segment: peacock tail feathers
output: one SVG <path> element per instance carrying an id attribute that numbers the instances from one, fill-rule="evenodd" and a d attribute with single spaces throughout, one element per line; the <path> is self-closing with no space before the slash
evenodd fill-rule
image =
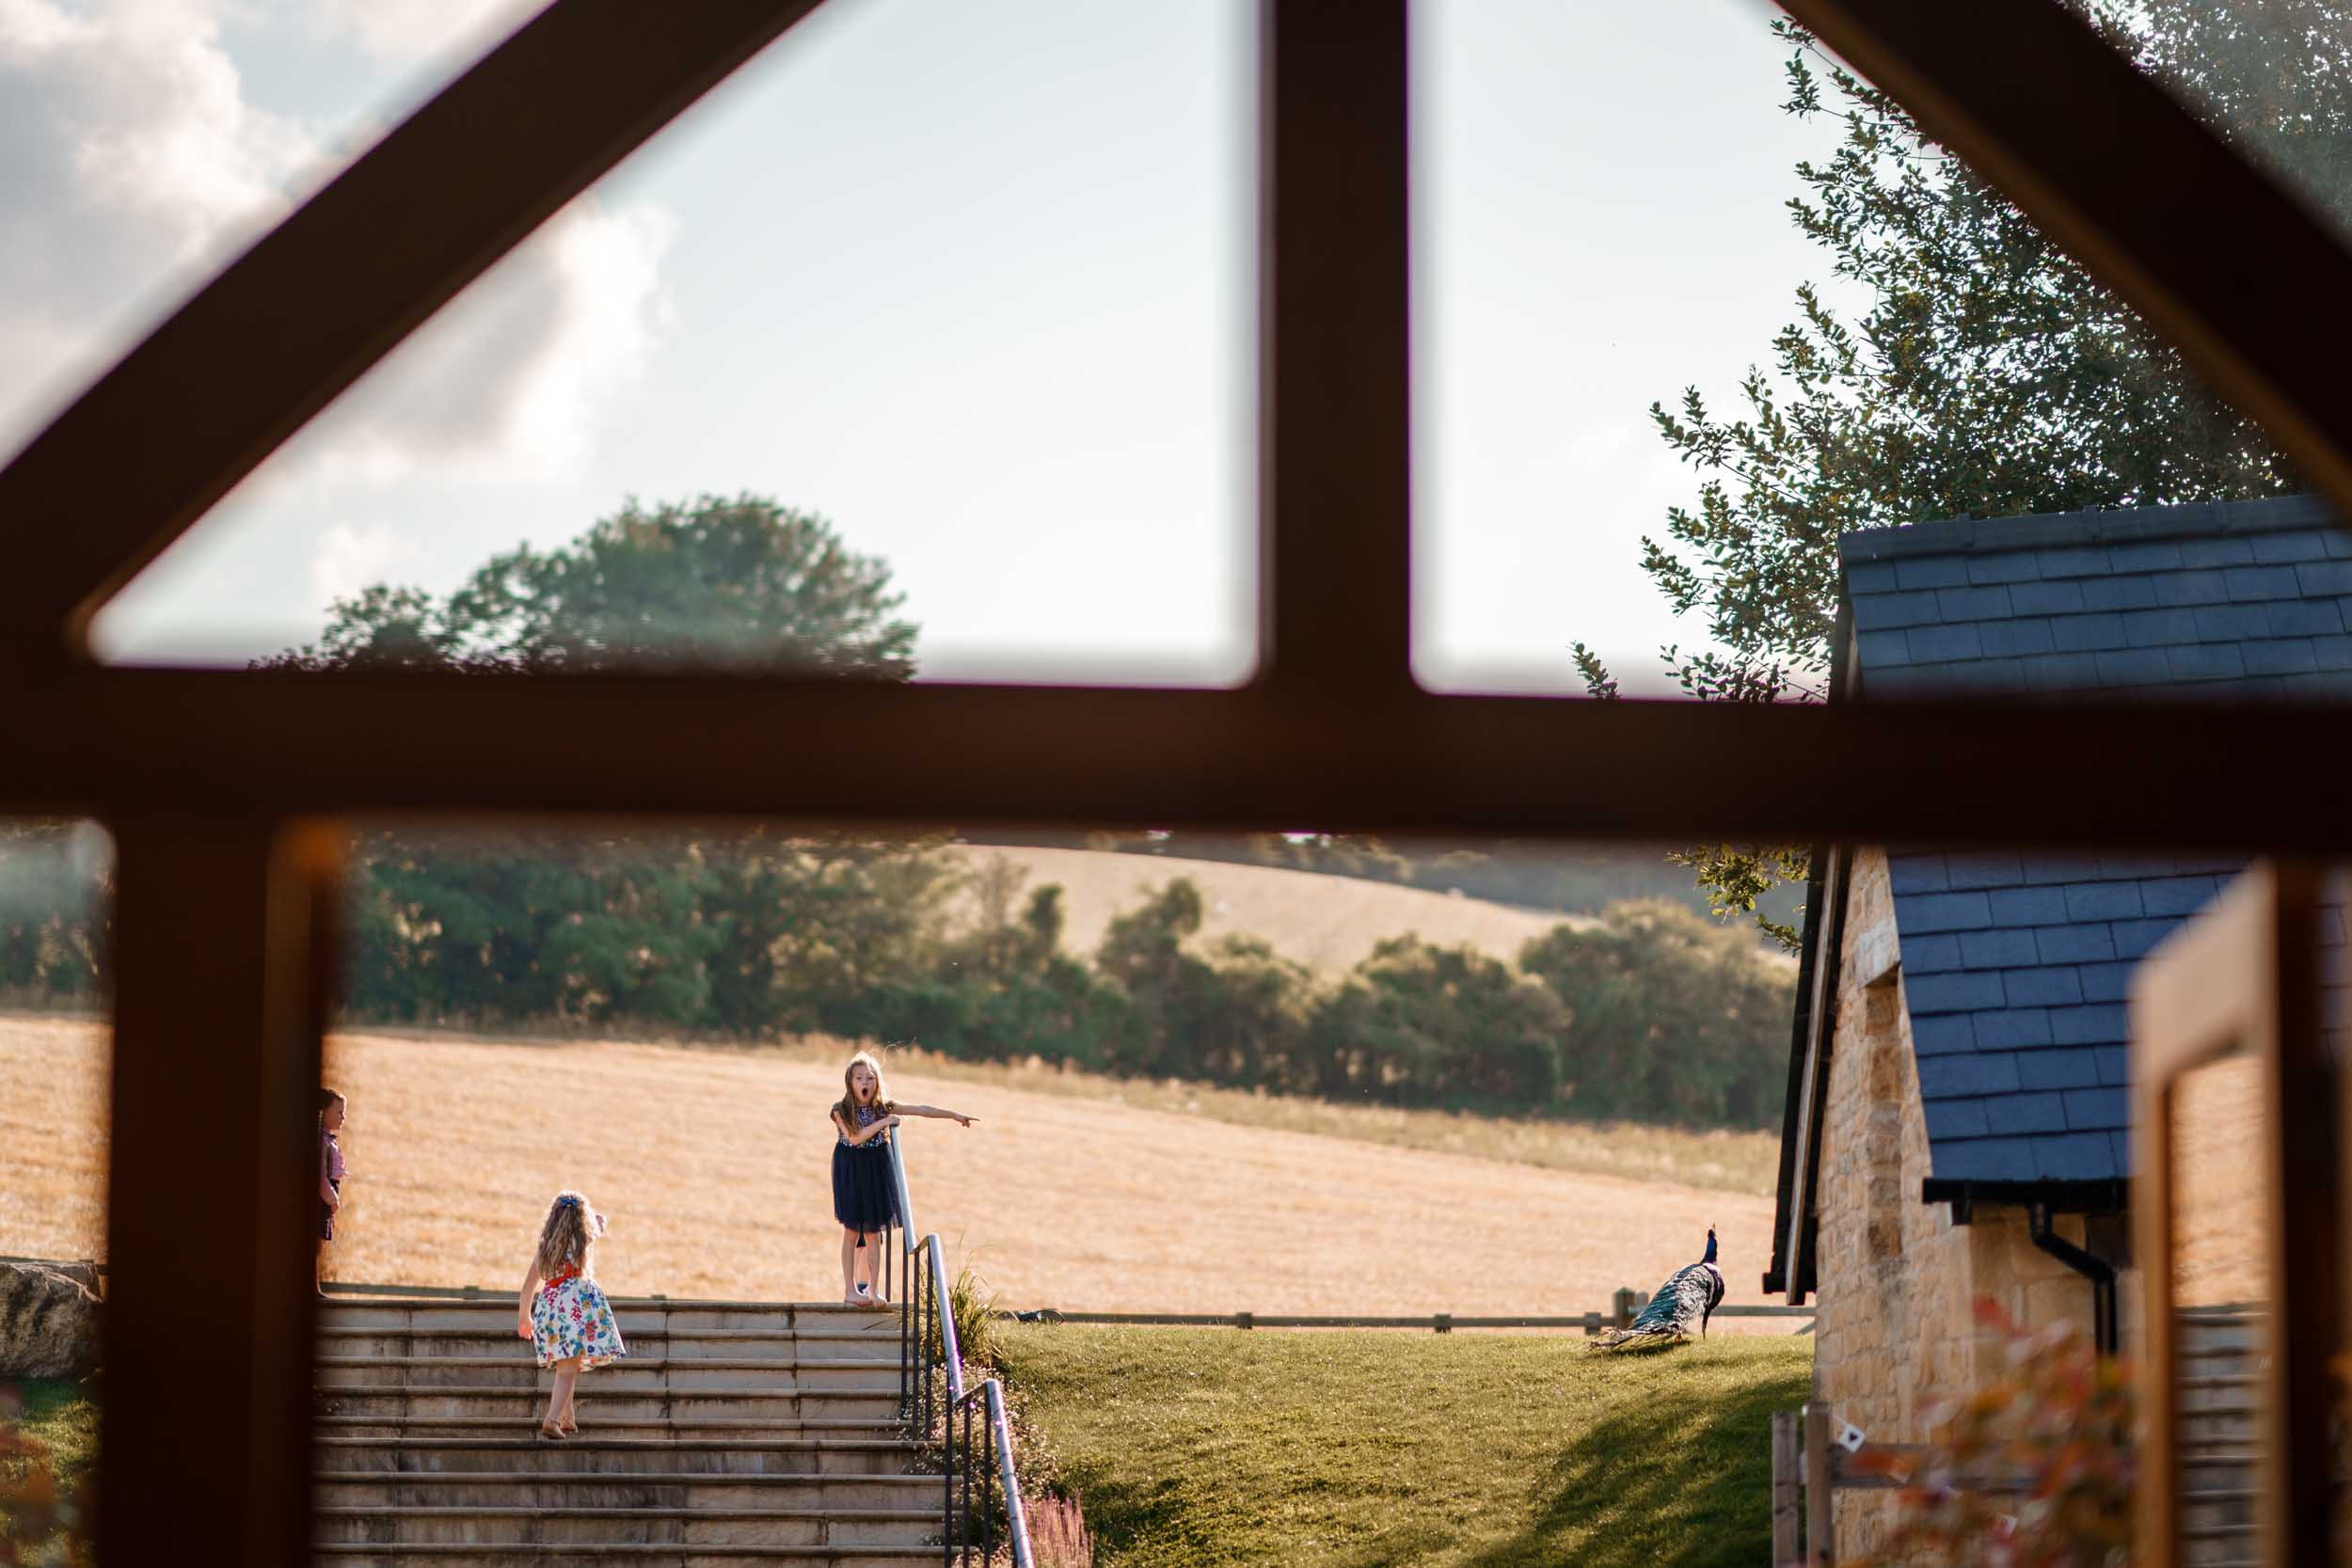
<path id="1" fill-rule="evenodd" d="M 1724 1293 L 1724 1281 L 1716 1261 L 1716 1236 L 1710 1227 L 1707 1252 L 1703 1260 L 1686 1266 L 1673 1274 L 1625 1328 L 1609 1330 L 1594 1341 L 1595 1348 L 1605 1350 L 1661 1349 L 1700 1335 Z"/>

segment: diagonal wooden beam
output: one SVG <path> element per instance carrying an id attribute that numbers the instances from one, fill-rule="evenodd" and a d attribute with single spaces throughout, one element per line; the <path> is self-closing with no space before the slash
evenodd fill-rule
<path id="1" fill-rule="evenodd" d="M 1965 159 L 2183 351 L 2224 398 L 2265 424 L 2315 486 L 2352 509 L 2352 384 L 2340 303 L 2352 296 L 2352 258 L 2340 236 L 2271 182 L 2066 8 L 2048 0 L 1976 0 L 1962 6 L 1915 0 L 1778 0 L 1784 8 L 1911 111 L 1924 129 Z"/>
<path id="2" fill-rule="evenodd" d="M 968 824 L 1054 821 L 1689 840 L 1692 835 L 1779 840 L 2352 849 L 2341 780 L 2352 754 L 2352 709 L 2208 705 L 2084 707 L 1858 704 L 1806 707 L 1430 696 L 1344 708 L 1281 686 L 1221 692 L 790 683 L 746 678 L 303 675 L 276 673 L 86 670 L 11 699 L 9 746 L 0 749 L 0 810 L 135 810 L 164 787 L 187 809 L 691 815 L 865 818 Z M 2294 758 L 2293 767 L 2247 767 L 2247 758 Z"/>
<path id="3" fill-rule="evenodd" d="M 82 653 L 87 617 L 283 441 L 469 282 L 725 75 L 816 7 L 818 0 L 696 0 L 692 5 L 651 6 L 640 0 L 558 0 L 418 111 L 210 283 L 45 428 L 0 477 L 0 642 L 37 661 Z"/>

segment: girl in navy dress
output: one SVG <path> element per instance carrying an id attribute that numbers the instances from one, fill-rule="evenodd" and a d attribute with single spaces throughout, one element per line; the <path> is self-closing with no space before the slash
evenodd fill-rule
<path id="1" fill-rule="evenodd" d="M 895 1103 L 888 1099 L 879 1060 L 863 1050 L 850 1058 L 844 1074 L 845 1095 L 830 1111 L 837 1135 L 833 1156 L 834 1214 L 844 1229 L 842 1244 L 845 1305 L 882 1308 L 889 1305 L 877 1285 L 881 1259 L 881 1232 L 900 1223 L 887 1147 L 891 1130 L 906 1116 L 948 1118 L 969 1127 L 975 1118 L 945 1108 Z"/>

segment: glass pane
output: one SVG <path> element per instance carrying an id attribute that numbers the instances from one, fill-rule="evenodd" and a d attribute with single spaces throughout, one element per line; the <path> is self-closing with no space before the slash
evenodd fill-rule
<path id="1" fill-rule="evenodd" d="M 353 655 L 551 665 L 693 662 L 973 677 L 1220 685 L 1253 665 L 1253 30 L 1241 0 L 1145 12 L 1035 1 L 981 14 L 933 0 L 826 7 L 510 256 L 287 447 L 103 613 L 96 636 L 109 659 L 243 663 L 306 647 L 330 664 Z M 269 10 L 219 37 L 220 68 L 285 50 L 306 24 Z"/>
<path id="2" fill-rule="evenodd" d="M 1745 926 L 1719 927 L 1657 848 L 1382 842 L 1309 833 L 1237 838 L 1144 832 L 975 843 L 948 832 L 904 840 L 782 825 L 751 832 L 453 830 L 406 822 L 371 827 L 357 842 L 346 1014 L 329 1048 L 326 1082 L 348 1097 L 349 1190 L 328 1262 L 338 1285 L 497 1286 L 546 1194 L 577 1184 L 614 1219 L 606 1272 L 616 1293 L 829 1300 L 840 1283 L 825 1117 L 852 1047 L 884 1050 L 891 1094 L 978 1114 L 977 1130 L 926 1121 L 908 1133 L 918 1214 L 1017 1307 L 1136 1310 L 1584 1313 L 1699 1259 L 1710 1223 L 1721 1234 L 1733 1303 L 1750 1303 L 1769 1224 L 1793 966 Z M 1465 1209 L 1535 1215 L 1599 1180 L 1654 1183 L 1643 1207 L 1593 1206 L 1578 1234 L 1467 1296 L 1441 1236 Z M 1327 1258 L 1313 1271 L 1268 1267 L 1343 1210 L 1347 1226 L 1427 1230 L 1422 1242 Z"/>
<path id="3" fill-rule="evenodd" d="M 105 958 L 111 906 L 111 848 L 104 833 L 89 822 L 0 817 L 0 1320 L 8 1330 L 0 1338 L 0 1554 L 15 1547 L 29 1563 L 62 1560 L 64 1551 L 87 1551 L 95 1525 L 89 1510 L 97 1465 L 99 1306 L 104 1284 L 109 1044 Z"/>
<path id="4" fill-rule="evenodd" d="M 2180 1076 L 2171 1094 L 2177 1405 L 2176 1428 L 2182 1489 L 2182 1529 L 2197 1544 L 2198 1560 L 2245 1560 L 2257 1555 L 2252 1497 L 2265 1438 L 2263 1373 L 2271 1353 L 2266 1342 L 2272 1242 L 2265 1162 L 2249 1155 L 2269 1145 L 2259 1059 L 2235 1053 Z"/>
<path id="5" fill-rule="evenodd" d="M 939 1531 L 937 1474 L 906 1474 L 899 1346 L 910 1241 L 935 1238 L 969 1307 L 957 1322 L 971 1374 L 1007 1377 L 1109 1540 L 1135 1541 L 1117 1500 L 1138 1469 L 1160 1519 L 1203 1541 L 1289 1506 L 1326 1542 L 1399 1528 L 1480 1548 L 1559 1525 L 1541 1512 L 1564 1419 L 1588 1398 L 1635 1420 L 1643 1374 L 1588 1354 L 1589 1338 L 1661 1295 L 1659 1322 L 1739 1378 L 1746 1422 L 1805 1385 L 1810 1312 L 1762 1303 L 1794 964 L 1696 909 L 1688 873 L 1652 849 L 1156 832 L 892 835 L 798 823 L 725 830 L 376 822 L 355 838 L 344 1013 L 328 1044 L 326 1080 L 348 1097 L 343 1201 L 330 1247 L 319 1530 L 331 1542 L 612 1543 L 659 1527 L 716 1538 L 742 1508 L 804 1500 L 834 1550 L 913 1546 Z M 578 1375 L 576 1437 L 541 1444 L 536 1422 L 562 1412 L 556 1376 L 518 1355 L 516 1287 L 564 1191 L 611 1220 L 590 1271 L 629 1354 Z M 1286 1473 L 1312 1447 L 1270 1432 L 1370 1363 L 1421 1396 L 1367 1402 L 1358 1431 L 1381 1454 L 1408 1442 L 1438 1398 L 1480 1488 L 1468 1515 L 1454 1478 L 1364 1488 L 1346 1455 L 1327 1481 Z M 1106 1365 L 1178 1354 L 1188 1370 L 1174 1425 L 1105 1434 Z M 761 1469 L 646 1511 L 612 1471 L 691 1469 L 719 1442 Z M 1299 1315 L 1394 1320 L 1392 1333 L 1240 1334 L 1234 1313 L 1269 1329 Z M 1545 1239 L 1501 1268 L 1464 1270 L 1464 1230 Z M 1143 1314 L 1154 1322 L 1025 1328 L 982 1309 Z M 547 1313 L 588 1298 L 572 1279 L 527 1286 L 534 1347 Z M 889 1129 L 853 1091 L 863 1049 L 901 1121 Z M 1161 1443 L 1219 1454 L 1214 1498 Z M 517 1470 L 532 1472 L 530 1522 L 494 1505 Z M 1526 1338 L 1430 1333 L 1441 1312 L 1460 1327 L 1538 1324 Z M 1763 1515 L 1730 1512 L 1737 1554 L 1762 1541 Z M 1676 1291 L 1717 1270 L 1723 1300 Z M 893 1149 L 905 1166 L 912 1216 L 895 1200 Z M 1213 1330 L 1168 1326 L 1168 1314 L 1216 1314 Z M 1284 1560 L 1246 1541 L 1227 1560 Z"/>
<path id="6" fill-rule="evenodd" d="M 1686 503 L 1696 484 L 1654 427 L 1650 404 L 1677 405 L 1686 385 L 1727 394 L 1789 314 L 1792 284 L 1821 270 L 1786 214 L 1793 162 L 1827 151 L 1834 137 L 1780 113 L 1782 50 L 1766 26 L 1772 9 L 1751 0 L 1687 0 L 1615 10 L 1425 0 L 1413 8 L 1416 668 L 1422 683 L 1443 689 L 1581 691 L 1568 643 L 1595 646 L 1632 695 L 1673 691 L 1656 649 L 1708 641 L 1697 616 L 1677 620 L 1641 568 L 1643 536 L 1661 533 L 1667 505 Z"/>
<path id="7" fill-rule="evenodd" d="M 2265 431 L 2223 405 L 2135 315 L 1888 101 L 1786 20 L 1725 0 L 1683 0 L 1607 18 L 1433 1 L 1419 8 L 1418 145 L 1422 678 L 1445 689 L 1685 694 L 1724 700 L 2102 696 L 2166 700 L 2340 700 L 2352 685 L 2352 535 L 2311 499 Z M 2159 71 L 2215 93 L 2249 142 L 2276 143 L 2331 212 L 2345 207 L 2344 8 L 2222 3 L 2093 8 Z"/>

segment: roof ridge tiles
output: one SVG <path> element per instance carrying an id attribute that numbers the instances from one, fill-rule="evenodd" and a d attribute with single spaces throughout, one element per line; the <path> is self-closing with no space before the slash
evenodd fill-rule
<path id="1" fill-rule="evenodd" d="M 2075 546 L 2109 545 L 2193 536 L 2234 536 L 2341 524 L 2341 517 L 2321 496 L 2293 495 L 2247 500 L 2189 502 L 2125 509 L 2101 509 L 1987 518 L 1963 514 L 1953 517 L 1846 532 L 1838 538 L 1841 562 L 1847 564 L 1943 555 L 1984 555 Z"/>

